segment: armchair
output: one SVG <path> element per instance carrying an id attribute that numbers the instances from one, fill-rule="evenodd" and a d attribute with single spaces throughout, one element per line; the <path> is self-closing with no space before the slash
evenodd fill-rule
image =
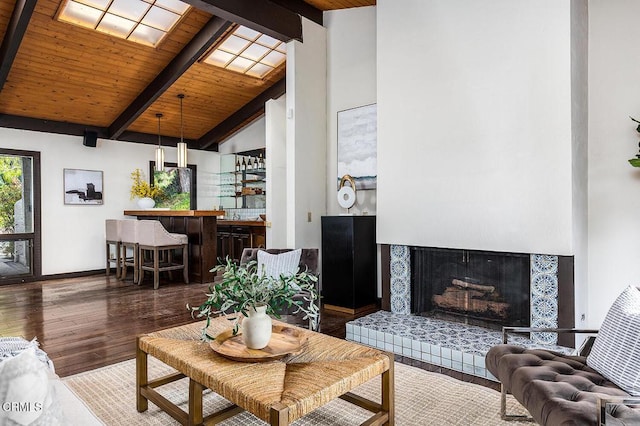
<path id="1" fill-rule="evenodd" d="M 304 249 L 302 249 L 298 267 L 309 272 L 317 276 L 318 264 L 319 250 L 314 248 Z M 280 254 L 291 251 L 293 249 L 274 249 L 252 248 L 245 248 L 242 253 L 240 261 L 241 266 L 252 261 L 257 261 L 258 257 L 258 252 L 262 250 L 270 254 Z M 295 307 L 292 307 L 287 310 L 280 313 L 284 321 L 298 325 L 302 325 L 316 331 L 319 329 L 320 317 L 313 325 L 311 321 L 304 323 L 301 316 L 294 314 Z M 301 300 L 306 296 L 303 291 L 296 296 Z M 319 289 L 315 288 L 319 293 Z"/>

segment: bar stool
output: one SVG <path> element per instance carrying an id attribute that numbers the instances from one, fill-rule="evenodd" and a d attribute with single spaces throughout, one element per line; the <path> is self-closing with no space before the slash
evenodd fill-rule
<path id="1" fill-rule="evenodd" d="M 119 230 L 119 220 L 113 219 L 106 219 L 105 224 L 106 257 L 106 275 L 110 275 L 111 268 L 111 264 L 114 263 L 116 268 L 116 278 L 119 278 L 121 273 L 121 252 Z M 114 249 L 112 252 L 112 245 Z"/>
<path id="2" fill-rule="evenodd" d="M 138 285 L 139 281 L 139 268 L 137 236 L 137 230 L 138 220 L 119 220 L 119 230 L 121 253 L 120 257 L 122 266 L 120 278 L 124 280 L 127 275 L 127 271 L 129 266 L 133 267 L 133 282 Z M 126 255 L 129 248 L 132 252 L 131 256 Z"/>
<path id="3" fill-rule="evenodd" d="M 154 275 L 154 289 L 158 289 L 159 285 L 159 273 L 164 271 L 183 270 L 184 283 L 189 283 L 188 274 L 188 235 L 169 233 L 159 221 L 155 220 L 139 220 L 137 226 L 137 235 L 139 266 L 138 285 L 144 280 L 144 271 L 153 271 Z M 182 263 L 175 263 L 173 257 L 175 249 L 180 249 L 182 252 Z M 149 255 L 149 261 L 145 260 L 145 255 Z"/>

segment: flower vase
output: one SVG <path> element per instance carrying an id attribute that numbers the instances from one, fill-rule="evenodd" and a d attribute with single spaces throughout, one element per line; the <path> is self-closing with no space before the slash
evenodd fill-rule
<path id="1" fill-rule="evenodd" d="M 262 306 L 250 307 L 248 310 L 248 316 L 242 320 L 242 334 L 243 340 L 248 349 L 262 349 L 267 346 L 271 338 L 272 332 L 272 319 L 266 313 L 267 305 Z"/>
<path id="2" fill-rule="evenodd" d="M 146 197 L 141 197 L 143 198 L 138 198 L 137 203 L 138 207 L 141 209 L 150 209 L 154 207 L 155 206 L 155 202 L 152 198 Z"/>

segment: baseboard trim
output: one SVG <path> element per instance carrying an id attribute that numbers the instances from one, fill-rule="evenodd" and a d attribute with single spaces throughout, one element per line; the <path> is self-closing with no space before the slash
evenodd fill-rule
<path id="1" fill-rule="evenodd" d="M 106 269 L 99 269 L 98 270 L 80 271 L 76 272 L 62 273 L 56 274 L 42 275 L 33 281 L 44 281 L 61 279 L 65 279 L 83 277 L 101 274 L 106 274 Z"/>
<path id="2" fill-rule="evenodd" d="M 349 308 L 332 305 L 328 304 L 324 304 L 323 307 L 325 310 L 329 310 L 354 315 L 367 311 L 376 309 L 376 304 L 372 304 L 368 305 L 358 308 Z"/>

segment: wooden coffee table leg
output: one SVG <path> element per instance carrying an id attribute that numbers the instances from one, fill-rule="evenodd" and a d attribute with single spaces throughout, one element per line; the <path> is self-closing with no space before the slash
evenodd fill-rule
<path id="1" fill-rule="evenodd" d="M 289 419 L 289 410 L 287 406 L 280 403 L 276 403 L 271 406 L 270 417 L 270 426 L 288 426 L 289 424 L 288 417 Z"/>
<path id="2" fill-rule="evenodd" d="M 202 401 L 203 386 L 197 382 L 190 378 L 189 383 L 189 402 L 188 411 L 189 425 L 198 425 L 202 424 L 203 420 L 203 399 Z"/>
<path id="3" fill-rule="evenodd" d="M 382 409 L 388 412 L 389 421 L 386 424 L 390 426 L 395 426 L 395 404 L 394 397 L 395 399 L 394 384 L 394 353 L 387 353 L 389 360 L 389 370 L 382 374 Z"/>
<path id="4" fill-rule="evenodd" d="M 141 394 L 141 388 L 148 385 L 148 362 L 147 353 L 146 353 L 140 349 L 139 336 L 136 341 L 136 407 L 138 412 L 145 412 L 148 408 L 148 400 Z"/>

